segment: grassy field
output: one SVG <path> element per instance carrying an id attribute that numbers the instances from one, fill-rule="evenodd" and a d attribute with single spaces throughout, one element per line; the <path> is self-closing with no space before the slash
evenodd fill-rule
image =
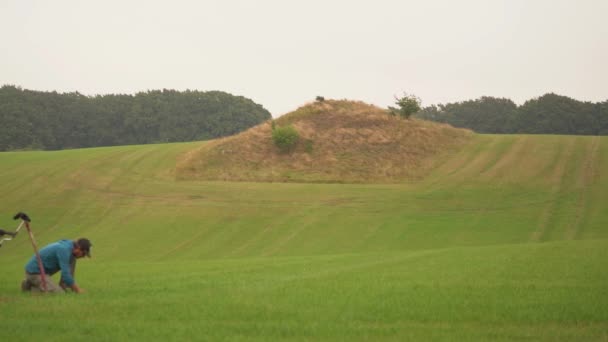
<path id="1" fill-rule="evenodd" d="M 478 135 L 465 149 L 442 160 L 438 168 L 421 181 L 387 185 L 248 183 L 175 181 L 174 169 L 177 156 L 196 147 L 197 143 L 115 147 L 51 152 L 0 153 L 0 228 L 16 228 L 11 214 L 22 209 L 32 216 L 32 226 L 40 246 L 62 238 L 89 237 L 93 242 L 93 259 L 79 261 L 76 279 L 87 292 L 80 296 L 29 296 L 18 291 L 24 264 L 33 252 L 25 233 L 0 247 L 0 341 L 87 339 L 97 341 L 136 340 L 415 340 L 560 340 L 608 341 L 608 201 L 608 137 Z"/>

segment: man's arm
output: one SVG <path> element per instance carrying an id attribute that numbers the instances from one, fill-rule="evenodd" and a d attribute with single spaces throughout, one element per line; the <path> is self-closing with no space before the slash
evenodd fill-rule
<path id="1" fill-rule="evenodd" d="M 70 256 L 70 273 L 73 279 L 75 279 L 76 257 Z M 67 288 L 67 286 L 64 281 L 63 277 L 61 277 L 60 280 L 59 284 L 65 291 Z"/>
<path id="2" fill-rule="evenodd" d="M 61 279 L 60 283 L 62 283 L 62 288 L 70 287 L 75 293 L 82 293 L 85 291 L 80 288 L 76 283 L 72 275 L 71 259 L 72 259 L 71 251 L 67 251 L 67 254 L 65 251 L 62 253 L 58 253 L 57 257 L 58 257 L 61 270 Z"/>

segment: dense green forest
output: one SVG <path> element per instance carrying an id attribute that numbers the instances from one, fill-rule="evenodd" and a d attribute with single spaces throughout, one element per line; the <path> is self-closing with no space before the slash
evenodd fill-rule
<path id="1" fill-rule="evenodd" d="M 218 91 L 201 92 L 195 91 L 156 90 L 129 95 L 108 95 L 86 96 L 79 93 L 64 93 L 32 91 L 5 84 L 0 90 L 0 151 L 31 149 L 56 150 L 70 148 L 205 140 L 235 134 L 271 118 L 271 114 L 260 105 L 247 98 Z"/>
<path id="2" fill-rule="evenodd" d="M 568 97 L 550 93 L 528 101 L 519 107 L 511 99 L 488 97 L 482 97 L 478 99 L 461 102 L 428 106 L 414 115 L 418 118 L 451 124 L 456 127 L 468 128 L 480 133 L 491 133 L 506 134 L 510 133 L 533 134 L 599 135 L 608 135 L 608 100 L 596 103 L 579 101 Z"/>

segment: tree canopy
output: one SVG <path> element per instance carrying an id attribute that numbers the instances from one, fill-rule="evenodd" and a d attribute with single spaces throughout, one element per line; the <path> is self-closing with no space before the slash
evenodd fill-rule
<path id="1" fill-rule="evenodd" d="M 108 95 L 86 96 L 77 92 L 71 93 L 44 92 L 27 90 L 14 86 L 6 85 L 0 88 L 0 151 L 23 149 L 36 149 L 53 150 L 71 148 L 205 140 L 234 134 L 256 125 L 271 118 L 270 113 L 260 105 L 247 98 L 218 91 L 201 92 L 195 91 L 156 90 L 138 93 L 134 95 Z"/>
<path id="2" fill-rule="evenodd" d="M 608 100 L 600 103 L 582 102 L 565 96 L 550 93 L 527 101 L 519 107 L 511 99 L 488 97 L 482 97 L 476 100 L 428 106 L 419 111 L 415 116 L 424 119 L 451 124 L 452 126 L 471 129 L 479 133 L 498 133 L 543 134 L 594 135 L 608 135 Z"/>

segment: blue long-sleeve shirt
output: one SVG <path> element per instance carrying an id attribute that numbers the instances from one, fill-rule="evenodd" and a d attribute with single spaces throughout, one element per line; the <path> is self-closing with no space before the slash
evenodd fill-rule
<path id="1" fill-rule="evenodd" d="M 40 257 L 43 265 L 44 271 L 46 275 L 51 275 L 61 270 L 61 277 L 67 286 L 72 286 L 75 282 L 71 273 L 70 262 L 74 245 L 73 241 L 69 240 L 61 240 L 59 241 L 48 245 L 39 251 Z M 34 254 L 25 267 L 26 272 L 31 273 L 40 273 L 38 262 L 36 257 Z"/>

